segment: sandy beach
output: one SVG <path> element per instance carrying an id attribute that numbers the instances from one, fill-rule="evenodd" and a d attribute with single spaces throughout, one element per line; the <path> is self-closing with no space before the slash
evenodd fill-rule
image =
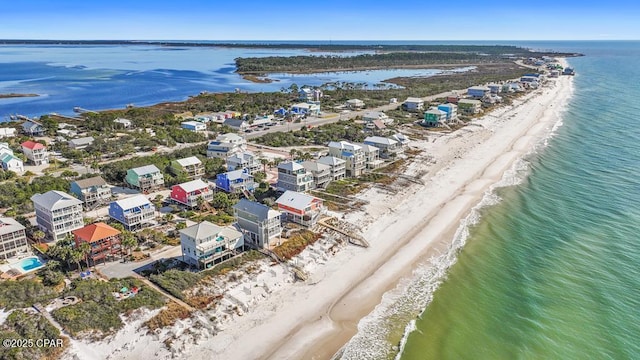
<path id="1" fill-rule="evenodd" d="M 562 106 L 571 95 L 572 90 L 570 77 L 549 80 L 546 85 L 525 95 L 508 106 L 504 106 L 475 120 L 467 126 L 451 134 L 432 134 L 427 141 L 414 141 L 409 145 L 421 153 L 407 166 L 406 174 L 420 178 L 425 185 L 405 181 L 394 194 L 374 187 L 357 196 L 369 202 L 362 211 L 347 214 L 343 219 L 355 225 L 371 245 L 368 249 L 348 246 L 309 270 L 312 282 L 285 282 L 262 300 L 253 302 L 247 312 L 227 323 L 217 334 L 200 331 L 197 340 L 185 340 L 178 351 L 169 351 L 163 343 L 163 335 L 142 335 L 133 343 L 130 337 L 117 336 L 109 341 L 109 346 L 95 346 L 91 356 L 87 344 L 72 341 L 79 358 L 106 358 L 117 353 L 118 359 L 152 355 L 156 358 L 225 359 L 329 359 L 357 333 L 358 322 L 379 304 L 384 294 L 395 287 L 401 279 L 409 276 L 417 263 L 447 250 L 461 222 L 482 199 L 491 186 L 501 180 L 504 173 L 547 135 L 558 121 Z M 124 333 L 134 333 L 134 326 L 128 326 Z M 128 351 L 113 350 L 122 344 Z M 183 322 L 181 328 L 193 327 L 187 322 Z"/>
<path id="2" fill-rule="evenodd" d="M 348 248 L 329 260 L 322 270 L 325 276 L 318 284 L 310 285 L 296 283 L 251 311 L 261 316 L 249 314 L 247 324 L 239 324 L 223 336 L 234 340 L 225 344 L 224 349 L 215 345 L 215 340 L 188 353 L 194 357 L 212 355 L 216 357 L 234 359 L 262 358 L 267 359 L 329 359 L 355 334 L 358 321 L 370 312 L 380 301 L 384 293 L 393 288 L 402 277 L 409 275 L 416 262 L 446 249 L 461 221 L 482 198 L 491 185 L 499 181 L 516 160 L 527 154 L 538 141 L 548 135 L 554 125 L 558 122 L 560 107 L 571 94 L 571 78 L 562 77 L 527 95 L 510 106 L 505 106 L 477 120 L 472 124 L 452 134 L 437 137 L 433 142 L 413 142 L 412 146 L 424 151 L 408 169 L 410 175 L 424 174 L 425 185 L 413 184 L 396 195 L 387 195 L 373 188 L 362 196 L 370 202 L 365 212 L 350 214 L 345 219 L 361 226 L 365 237 L 372 246 L 367 249 Z M 430 160 L 429 153 L 435 158 L 435 165 Z"/>

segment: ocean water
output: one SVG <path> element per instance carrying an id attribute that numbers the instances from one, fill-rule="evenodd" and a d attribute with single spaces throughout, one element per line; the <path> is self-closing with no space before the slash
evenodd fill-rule
<path id="1" fill-rule="evenodd" d="M 359 332 L 349 345 L 361 345 L 355 350 L 351 349 L 349 358 L 389 359 L 640 359 L 640 190 L 640 101 L 639 73 L 640 42 L 578 42 L 540 45 L 545 48 L 579 51 L 588 56 L 568 60 L 578 73 L 574 80 L 574 93 L 561 116 L 562 120 L 552 137 L 516 165 L 466 220 L 453 241 L 450 253 L 428 260 L 394 291 L 384 296 L 382 311 L 371 315 L 359 324 Z M 390 348 L 400 345 L 400 354 Z M 369 345 L 363 338 L 373 339 Z"/>
<path id="2" fill-rule="evenodd" d="M 0 122 L 13 114 L 36 116 L 50 113 L 73 114 L 73 108 L 77 106 L 91 110 L 123 108 L 128 104 L 147 106 L 166 101 L 182 101 L 203 91 L 214 92 L 232 92 L 236 90 L 252 92 L 279 91 L 294 84 L 315 86 L 335 81 L 343 81 L 362 84 L 370 89 L 379 84 L 390 86 L 382 81 L 399 76 L 431 76 L 443 71 L 436 69 L 397 69 L 351 72 L 332 72 L 312 74 L 271 74 L 272 83 L 253 83 L 236 74 L 234 59 L 238 57 L 254 57 L 308 55 L 307 51 L 299 49 L 251 49 L 216 47 L 170 47 L 147 45 L 0 45 L 0 94 L 11 93 L 28 93 L 41 95 L 34 97 L 0 99 Z M 352 51 L 335 53 L 313 52 L 313 55 L 329 55 L 342 56 L 362 54 L 367 51 Z"/>

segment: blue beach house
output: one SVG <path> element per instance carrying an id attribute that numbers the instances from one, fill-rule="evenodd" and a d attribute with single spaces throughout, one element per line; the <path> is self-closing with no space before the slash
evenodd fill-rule
<path id="1" fill-rule="evenodd" d="M 143 195 L 137 195 L 132 197 L 116 201 L 110 203 L 109 210 L 109 216 L 123 225 L 125 229 L 131 231 L 141 229 L 141 228 L 155 223 L 155 207 L 147 197 Z"/>
<path id="2" fill-rule="evenodd" d="M 250 175 L 249 170 L 245 168 L 246 169 L 241 169 L 218 174 L 216 178 L 216 187 L 228 193 L 240 193 L 246 191 L 253 191 L 255 186 L 254 179 L 252 175 Z"/>

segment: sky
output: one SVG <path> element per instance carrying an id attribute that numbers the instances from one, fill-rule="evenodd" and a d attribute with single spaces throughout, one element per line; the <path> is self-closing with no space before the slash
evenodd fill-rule
<path id="1" fill-rule="evenodd" d="M 318 1 L 266 0 L 231 1 L 227 0 L 115 0 L 105 1 L 83 0 L 0 0 L 0 39 L 127 40 L 640 40 L 640 4 L 636 1 L 544 0 L 528 1 L 506 0 L 481 1 L 369 0 L 326 0 Z"/>

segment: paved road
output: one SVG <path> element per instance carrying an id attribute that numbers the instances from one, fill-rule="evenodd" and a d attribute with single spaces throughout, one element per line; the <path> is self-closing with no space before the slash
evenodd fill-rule
<path id="1" fill-rule="evenodd" d="M 298 130 L 305 126 L 318 126 L 343 120 L 353 119 L 359 116 L 363 116 L 365 113 L 375 111 L 386 111 L 398 109 L 403 103 L 399 102 L 397 103 L 392 103 L 377 107 L 337 114 L 331 114 L 324 118 L 310 117 L 299 123 L 289 123 L 282 125 L 278 125 L 270 127 L 264 130 L 250 133 L 243 135 L 247 140 L 262 136 L 267 133 L 280 132 L 292 130 Z M 448 91 L 439 94 L 423 97 L 422 98 L 425 102 L 444 97 L 452 93 L 452 91 Z M 456 90 L 460 94 L 464 94 L 467 90 Z"/>
<path id="2" fill-rule="evenodd" d="M 182 254 L 181 250 L 181 246 L 168 246 L 156 253 L 151 253 L 150 257 L 144 260 L 136 262 L 131 261 L 124 263 L 120 261 L 109 262 L 103 265 L 99 263 L 96 267 L 100 272 L 102 274 L 109 278 L 123 278 L 132 275 L 135 271 L 143 269 L 157 260 L 176 258 L 181 258 Z"/>

